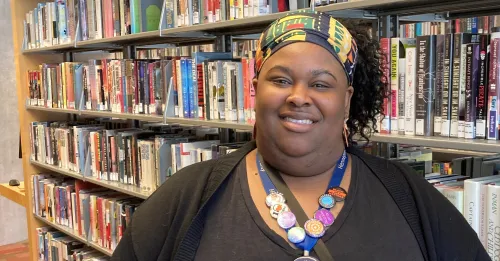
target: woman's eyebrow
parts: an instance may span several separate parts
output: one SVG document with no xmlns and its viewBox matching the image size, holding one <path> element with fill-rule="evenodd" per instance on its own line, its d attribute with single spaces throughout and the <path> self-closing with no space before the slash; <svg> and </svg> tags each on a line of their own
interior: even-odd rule
<svg viewBox="0 0 500 261">
<path fill-rule="evenodd" d="M 320 75 L 325 74 L 329 75 L 337 81 L 337 79 L 330 71 L 323 69 L 317 69 L 315 70 L 311 70 L 310 72 L 314 77 L 315 75 L 315 77 Z"/>
<path fill-rule="evenodd" d="M 278 70 L 282 72 L 290 75 L 291 74 L 291 69 L 285 66 L 280 65 L 276 65 L 272 67 L 269 71 L 276 70 Z"/>
</svg>

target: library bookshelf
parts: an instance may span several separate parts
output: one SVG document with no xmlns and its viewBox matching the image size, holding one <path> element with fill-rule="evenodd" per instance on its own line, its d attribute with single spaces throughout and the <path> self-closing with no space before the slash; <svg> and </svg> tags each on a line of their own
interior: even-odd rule
<svg viewBox="0 0 500 261">
<path fill-rule="evenodd" d="M 66 61 L 75 53 L 99 50 L 114 51 L 129 50 L 139 46 L 168 43 L 184 45 L 214 42 L 222 49 L 221 44 L 229 36 L 237 36 L 258 33 L 275 19 L 282 17 L 285 13 L 278 13 L 212 23 L 158 30 L 94 40 L 76 41 L 54 46 L 30 49 L 24 49 L 25 33 L 23 23 L 28 12 L 37 6 L 43 0 L 12 0 L 11 5 L 16 74 L 16 81 L 21 138 L 23 170 L 26 189 L 21 201 L 26 208 L 31 260 L 37 260 L 37 240 L 36 228 L 49 225 L 91 246 L 109 256 L 112 254 L 110 250 L 89 242 L 66 228 L 33 214 L 33 188 L 31 184 L 31 175 L 45 171 L 50 171 L 91 183 L 129 195 L 143 199 L 150 195 L 133 186 L 83 176 L 77 173 L 40 162 L 34 161 L 30 158 L 30 122 L 41 121 L 69 120 L 72 115 L 91 117 L 107 117 L 152 122 L 177 123 L 182 125 L 201 126 L 223 129 L 233 129 L 243 131 L 253 131 L 252 123 L 170 117 L 140 114 L 68 109 L 48 108 L 30 105 L 26 101 L 29 96 L 27 70 L 36 70 L 41 63 L 60 63 Z M 390 37 L 397 34 L 399 23 L 414 21 L 431 21 L 500 13 L 500 3 L 496 0 L 481 0 L 473 1 L 451 0 L 438 1 L 432 0 L 356 0 L 316 7 L 320 11 L 329 12 L 339 17 L 371 20 L 379 37 Z M 500 142 L 496 140 L 468 140 L 455 138 L 425 137 L 385 134 L 376 134 L 371 137 L 372 142 L 405 144 L 450 149 L 499 153 L 500 149 Z"/>
</svg>

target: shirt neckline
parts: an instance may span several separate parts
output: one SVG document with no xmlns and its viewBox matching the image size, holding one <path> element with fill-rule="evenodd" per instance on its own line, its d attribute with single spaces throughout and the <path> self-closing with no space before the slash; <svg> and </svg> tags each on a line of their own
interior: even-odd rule
<svg viewBox="0 0 500 261">
<path fill-rule="evenodd" d="M 238 167 L 237 183 L 239 183 L 246 207 L 252 219 L 262 232 L 267 237 L 274 243 L 281 247 L 285 251 L 290 254 L 300 256 L 303 254 L 303 250 L 292 248 L 286 239 L 283 238 L 269 227 L 261 216 L 252 198 L 251 197 L 246 168 L 246 157 L 240 163 Z M 358 166 L 357 168 L 358 161 L 357 156 L 350 154 L 351 158 L 351 181 L 349 185 L 348 193 L 344 203 L 344 205 L 335 220 L 334 224 L 328 228 L 322 239 L 325 243 L 333 237 L 341 228 L 348 216 L 354 204 L 357 193 L 356 193 L 358 185 Z"/>
</svg>

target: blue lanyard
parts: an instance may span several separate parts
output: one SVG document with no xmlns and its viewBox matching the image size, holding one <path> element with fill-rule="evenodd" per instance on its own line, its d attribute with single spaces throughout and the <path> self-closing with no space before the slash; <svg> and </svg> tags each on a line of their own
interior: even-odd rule
<svg viewBox="0 0 500 261">
<path fill-rule="evenodd" d="M 328 188 L 339 187 L 345 173 L 346 167 L 348 164 L 348 158 L 344 149 L 342 156 L 338 160 L 332 176 L 329 183 L 325 193 L 328 193 Z M 263 185 L 267 195 L 271 194 L 273 192 L 278 192 L 274 184 L 269 177 L 262 164 L 259 158 L 258 152 L 257 151 L 256 160 L 259 174 Z M 319 239 L 310 236 L 306 234 L 305 240 L 299 243 L 294 243 L 297 247 L 303 250 L 310 251 L 315 245 Z M 320 205 L 318 208 L 319 209 L 323 208 Z M 288 228 L 284 231 L 288 232 Z"/>
</svg>

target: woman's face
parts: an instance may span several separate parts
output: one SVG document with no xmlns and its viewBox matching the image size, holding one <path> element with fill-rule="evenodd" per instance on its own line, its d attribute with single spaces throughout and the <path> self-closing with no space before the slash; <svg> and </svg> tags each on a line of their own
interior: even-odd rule
<svg viewBox="0 0 500 261">
<path fill-rule="evenodd" d="M 260 72 L 258 79 L 253 81 L 256 88 L 256 102 L 255 106 L 257 130 L 257 137 L 267 142 L 272 142 L 282 152 L 291 157 L 299 157 L 314 153 L 321 155 L 332 150 L 334 146 L 342 146 L 342 134 L 344 121 L 348 116 L 350 100 L 354 89 L 347 84 L 347 78 L 340 63 L 324 48 L 312 43 L 301 42 L 287 45 L 276 52 L 265 62 Z"/>
</svg>

